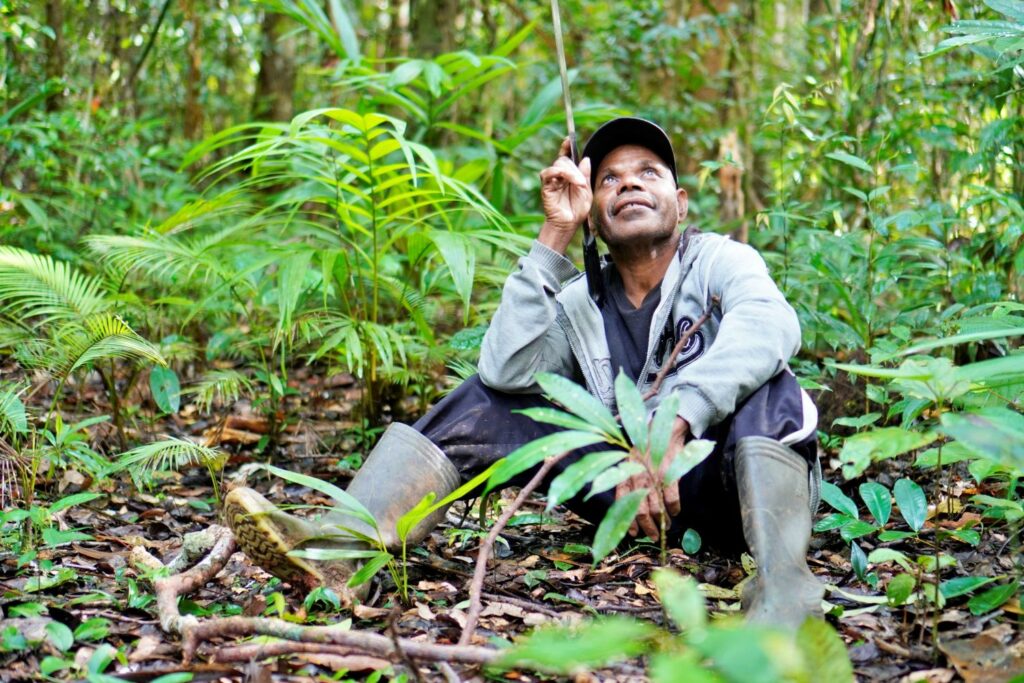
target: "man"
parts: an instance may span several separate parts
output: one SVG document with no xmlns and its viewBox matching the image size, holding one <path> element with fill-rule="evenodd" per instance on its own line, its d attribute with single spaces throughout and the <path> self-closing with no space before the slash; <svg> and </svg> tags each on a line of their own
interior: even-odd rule
<svg viewBox="0 0 1024 683">
<path fill-rule="evenodd" d="M 643 119 L 620 118 L 603 125 L 588 142 L 578 166 L 569 159 L 567 140 L 554 164 L 541 173 L 545 221 L 531 250 L 509 277 L 482 348 L 478 377 L 468 380 L 412 427 L 391 425 L 347 490 L 376 516 L 383 544 L 398 547 L 395 521 L 431 490 L 441 496 L 524 443 L 557 430 L 512 411 L 546 404 L 533 377 L 538 372 L 553 372 L 578 380 L 609 406 L 614 406 L 613 381 L 623 371 L 646 393 L 664 364 L 670 364 L 657 393 L 645 403 L 651 415 L 670 393 L 679 397 L 668 461 L 691 436 L 715 440 L 715 451 L 677 483 L 663 485 L 664 497 L 657 495 L 646 475 L 636 475 L 613 491 L 571 501 L 570 508 L 597 523 L 617 496 L 642 488 L 650 489 L 630 532 L 657 538 L 662 499 L 672 520 L 672 538 L 693 527 L 710 543 L 731 550 L 751 549 L 759 573 L 744 597 L 749 620 L 795 629 L 807 615 L 819 613 L 823 589 L 805 565 L 813 508 L 817 506 L 816 411 L 785 366 L 801 341 L 797 319 L 754 250 L 721 236 L 680 229 L 687 212 L 687 193 L 677 186 L 674 154 L 668 137 L 657 125 Z M 310 587 L 325 582 L 341 592 L 354 566 L 345 562 L 314 562 L 287 557 L 288 550 L 305 546 L 352 545 L 338 530 L 339 526 L 371 534 L 369 527 L 336 510 L 315 524 L 284 514 L 251 489 L 236 489 L 225 498 L 226 515 L 245 553 L 274 574 Z M 601 272 L 607 294 L 598 303 L 590 298 L 585 280 L 564 253 L 587 215 L 610 252 Z M 440 519 L 441 511 L 414 530 L 409 542 L 421 540 Z M 667 357 L 684 333 L 703 319 L 675 358 Z M 562 469 L 586 452 L 606 446 L 583 449 L 561 462 Z"/>
</svg>

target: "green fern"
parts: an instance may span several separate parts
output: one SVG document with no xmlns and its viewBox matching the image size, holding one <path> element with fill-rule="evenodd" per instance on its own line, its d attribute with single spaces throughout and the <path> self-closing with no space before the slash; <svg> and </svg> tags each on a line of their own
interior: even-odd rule
<svg viewBox="0 0 1024 683">
<path fill-rule="evenodd" d="M 89 317 L 81 324 L 76 323 L 65 326 L 55 335 L 55 343 L 67 351 L 66 356 L 56 367 L 57 373 L 65 378 L 79 368 L 99 360 L 120 358 L 127 359 L 148 360 L 161 365 L 167 365 L 158 349 L 139 335 L 126 323 L 114 314 L 106 313 Z"/>
<path fill-rule="evenodd" d="M 198 410 L 202 413 L 210 412 L 215 403 L 224 406 L 230 405 L 238 400 L 244 392 L 250 392 L 253 388 L 252 381 L 244 374 L 234 369 L 212 370 L 204 374 L 197 383 L 185 392 L 194 396 L 194 402 Z"/>
<path fill-rule="evenodd" d="M 48 256 L 33 253 L 17 248 L 0 246 L 0 314 L 20 322 L 33 319 L 36 326 L 51 322 L 81 319 L 101 312 L 109 308 L 110 302 L 103 296 L 100 281 L 81 273 L 68 264 L 54 260 Z"/>
<path fill-rule="evenodd" d="M 28 430 L 28 424 L 26 410 L 24 405 L 20 399 L 20 394 L 26 387 L 8 384 L 0 387 L 0 437 L 6 436 L 14 439 Z"/>
<path fill-rule="evenodd" d="M 141 488 L 143 484 L 153 473 L 161 471 L 178 471 L 189 467 L 200 466 L 205 467 L 210 474 L 215 496 L 219 501 L 219 489 L 217 479 L 229 456 L 221 451 L 189 441 L 173 438 L 163 440 L 140 446 L 124 453 L 107 471 L 107 476 L 127 470 L 137 488 Z"/>
</svg>

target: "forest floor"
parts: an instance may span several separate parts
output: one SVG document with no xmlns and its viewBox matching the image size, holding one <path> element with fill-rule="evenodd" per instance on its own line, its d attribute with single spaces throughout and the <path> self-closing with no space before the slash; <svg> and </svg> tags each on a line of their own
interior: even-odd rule
<svg viewBox="0 0 1024 683">
<path fill-rule="evenodd" d="M 55 679 L 77 678 L 91 669 L 129 681 L 146 681 L 175 672 L 192 672 L 194 680 L 340 680 L 337 671 L 359 681 L 393 665 L 384 659 L 355 652 L 303 652 L 260 661 L 216 662 L 227 640 L 204 644 L 192 664 L 183 664 L 181 639 L 162 631 L 151 584 L 129 559 L 139 545 L 165 563 L 180 552 L 184 536 L 220 522 L 211 479 L 202 468 L 161 475 L 150 490 L 136 490 L 126 475 L 95 483 L 72 466 L 40 484 L 36 505 L 45 505 L 86 488 L 102 496 L 58 512 L 50 520 L 60 532 L 81 531 L 40 546 L 36 556 L 19 567 L 16 527 L 2 528 L 0 652 L 0 681 L 40 680 L 42 666 Z M 545 517 L 540 499 L 526 503 L 500 538 L 484 584 L 483 613 L 473 643 L 485 646 L 493 638 L 509 640 L 539 624 L 576 621 L 597 614 L 624 614 L 661 623 L 662 615 L 650 574 L 658 565 L 658 550 L 652 544 L 626 544 L 594 568 L 588 551 L 593 529 L 562 508 Z M 1016 600 L 977 617 L 969 611 L 964 597 L 949 601 L 938 615 L 939 648 L 932 647 L 933 608 L 884 605 L 884 589 L 873 589 L 855 577 L 848 545 L 832 531 L 815 534 L 809 559 L 811 570 L 832 589 L 825 598 L 844 612 L 829 619 L 845 642 L 858 679 L 870 681 L 1005 681 L 1024 673 L 1024 644 L 1020 632 L 1022 616 Z M 469 585 L 482 532 L 478 517 L 457 504 L 444 524 L 410 556 L 411 604 L 395 606 L 397 593 L 386 572 L 380 573 L 370 601 L 352 611 L 338 609 L 326 599 L 309 600 L 235 553 L 215 578 L 181 601 L 181 611 L 204 619 L 229 615 L 274 616 L 305 624 L 332 624 L 350 620 L 350 628 L 442 644 L 458 642 L 465 620 Z M 289 420 L 272 460 L 280 466 L 345 485 L 352 472 L 352 452 L 359 450 L 348 418 L 359 390 L 347 376 L 326 379 L 303 371 L 292 375 L 298 394 L 290 399 Z M 232 454 L 223 476 L 224 489 L 244 483 L 264 493 L 275 503 L 317 506 L 329 503 L 321 494 L 270 477 L 257 466 L 268 458 L 252 451 L 268 427 L 265 419 L 240 402 L 226 416 L 201 416 L 188 404 L 176 415 L 151 421 L 144 431 L 207 441 Z M 722 615 L 739 610 L 737 586 L 746 576 L 742 560 L 702 550 L 691 556 L 674 548 L 669 563 L 703 583 L 710 609 Z M 965 574 L 994 576 L 1012 573 L 1014 548 L 1005 525 L 987 530 L 976 547 L 948 540 L 943 549 L 958 561 L 942 578 Z M 936 519 L 947 528 L 979 521 L 968 503 L 973 483 L 955 469 L 944 485 L 945 505 L 956 514 L 932 517 L 918 538 L 887 544 L 914 557 L 930 553 L 926 534 Z M 65 405 L 67 422 L 107 412 L 99 387 L 85 386 Z M 597 674 L 600 680 L 643 680 L 642 662 L 635 661 Z M 866 478 L 888 484 L 911 469 L 902 461 L 869 470 Z M 111 448 L 117 441 L 107 422 L 90 428 L 90 437 L 97 446 Z M 445 680 L 436 665 L 419 661 L 423 680 Z M 849 488 L 823 455 L 826 479 Z M 912 476 L 930 492 L 932 475 L 915 469 Z M 75 635 L 73 644 L 57 634 L 66 632 L 50 622 L 62 623 Z M 474 668 L 456 667 L 462 680 L 480 674 Z M 507 679 L 538 680 L 534 674 L 506 673 Z M 884 587 L 890 565 L 874 567 Z M 129 430 L 132 441 L 147 440 L 145 432 Z M 865 551 L 880 544 L 864 541 Z M 113 660 L 106 668 L 96 658 Z"/>
</svg>

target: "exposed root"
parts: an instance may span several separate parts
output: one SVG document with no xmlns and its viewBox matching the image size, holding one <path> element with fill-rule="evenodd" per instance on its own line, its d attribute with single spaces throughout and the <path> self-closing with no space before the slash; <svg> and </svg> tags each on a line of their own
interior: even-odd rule
<svg viewBox="0 0 1024 683">
<path fill-rule="evenodd" d="M 401 660 L 392 638 L 380 634 L 358 631 L 346 631 L 330 626 L 304 626 L 274 618 L 227 617 L 199 622 L 184 633 L 183 656 L 186 664 L 190 663 L 201 643 L 216 638 L 238 638 L 258 635 L 269 636 L 297 642 L 346 647 L 361 652 L 384 657 L 394 662 Z M 440 645 L 400 639 L 401 650 L 408 656 L 418 660 L 457 662 L 467 664 L 484 665 L 494 663 L 502 653 L 488 647 Z"/>
<path fill-rule="evenodd" d="M 182 616 L 178 608 L 178 600 L 180 596 L 193 592 L 212 579 L 225 565 L 235 551 L 236 543 L 229 529 L 218 525 L 214 525 L 208 528 L 207 538 L 214 541 L 212 550 L 206 557 L 190 569 L 184 572 L 155 580 L 154 584 L 161 627 L 165 632 L 186 635 L 188 630 L 199 622 L 193 615 Z"/>
</svg>

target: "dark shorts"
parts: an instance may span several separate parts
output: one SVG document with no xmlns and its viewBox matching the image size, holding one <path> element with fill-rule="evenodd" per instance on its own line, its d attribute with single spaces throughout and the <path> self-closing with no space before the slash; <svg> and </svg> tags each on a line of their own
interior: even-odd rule
<svg viewBox="0 0 1024 683">
<path fill-rule="evenodd" d="M 816 436 L 811 415 L 806 416 L 802 393 L 793 375 L 784 371 L 761 387 L 739 405 L 735 413 L 722 422 L 709 428 L 703 437 L 717 443 L 710 456 L 679 481 L 682 512 L 674 519 L 670 537 L 678 538 L 687 528 L 695 529 L 702 537 L 703 543 L 733 553 L 745 550 L 735 483 L 733 458 L 737 441 L 748 436 L 764 436 L 782 441 L 813 464 L 816 459 Z M 475 376 L 466 381 L 414 424 L 414 428 L 429 438 L 445 452 L 466 481 L 525 443 L 560 430 L 556 426 L 540 423 L 513 411 L 533 407 L 551 407 L 551 403 L 538 394 L 509 394 L 490 389 Z M 584 500 L 586 490 L 568 503 L 570 509 L 594 524 L 599 523 L 615 498 L 613 489 Z M 554 477 L 585 454 L 608 449 L 608 444 L 600 443 L 576 451 L 558 463 L 549 478 Z M 520 485 L 529 480 L 533 473 L 529 471 L 509 484 Z"/>
</svg>

